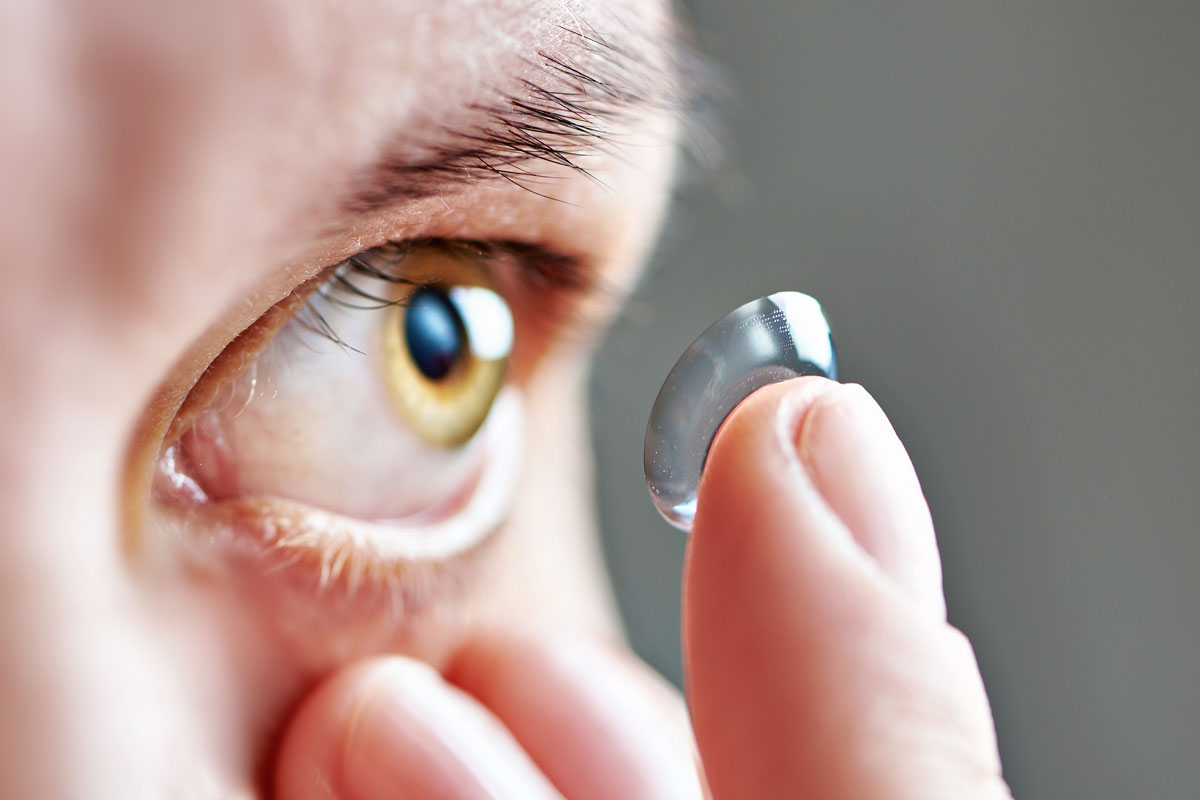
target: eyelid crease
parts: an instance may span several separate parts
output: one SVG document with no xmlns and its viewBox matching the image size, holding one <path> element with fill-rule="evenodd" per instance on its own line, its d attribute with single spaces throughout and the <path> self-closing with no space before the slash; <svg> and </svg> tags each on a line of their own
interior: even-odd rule
<svg viewBox="0 0 1200 800">
<path fill-rule="evenodd" d="M 413 251 L 424 249 L 439 249 L 452 254 L 492 262 L 505 255 L 513 256 L 529 277 L 541 288 L 585 291 L 593 288 L 592 272 L 581 257 L 564 253 L 541 244 L 521 240 L 501 239 L 463 239 L 436 237 L 423 237 L 387 243 L 351 257 L 348 261 L 369 270 L 372 276 L 394 281 L 404 279 L 394 270 L 401 267 L 403 258 Z M 374 253 L 390 260 L 382 267 L 368 260 Z"/>
</svg>

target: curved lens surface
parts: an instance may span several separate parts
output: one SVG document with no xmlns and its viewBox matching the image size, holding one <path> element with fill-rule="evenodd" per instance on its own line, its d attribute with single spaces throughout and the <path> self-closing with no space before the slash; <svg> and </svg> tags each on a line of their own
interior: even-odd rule
<svg viewBox="0 0 1200 800">
<path fill-rule="evenodd" d="M 699 478 L 716 432 L 732 410 L 751 393 L 764 386 L 798 376 L 815 375 L 836 379 L 836 360 L 830 329 L 818 301 L 799 292 L 781 292 L 747 303 L 712 325 L 687 349 L 669 373 L 655 401 L 647 428 L 644 455 L 645 480 L 656 508 L 669 523 L 685 531 L 690 530 L 695 511 Z"/>
</svg>

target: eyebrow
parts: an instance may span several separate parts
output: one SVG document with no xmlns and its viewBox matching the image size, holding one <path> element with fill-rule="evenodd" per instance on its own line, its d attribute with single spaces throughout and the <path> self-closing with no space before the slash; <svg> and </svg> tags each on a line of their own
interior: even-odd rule
<svg viewBox="0 0 1200 800">
<path fill-rule="evenodd" d="M 584 164 L 586 157 L 613 150 L 621 127 L 651 112 L 677 113 L 688 107 L 689 92 L 684 89 L 682 66 L 692 54 L 673 28 L 656 38 L 626 30 L 623 42 L 589 28 L 563 28 L 572 44 L 569 55 L 541 50 L 531 62 L 534 76 L 512 80 L 515 89 L 490 91 L 491 99 L 470 106 L 471 118 L 464 126 L 439 129 L 439 143 L 423 147 L 401 136 L 389 144 L 381 158 L 364 172 L 346 205 L 348 212 L 365 213 L 396 202 L 432 196 L 482 180 L 504 180 L 540 195 L 539 184 L 547 178 L 545 167 L 560 168 L 591 176 Z"/>
</svg>

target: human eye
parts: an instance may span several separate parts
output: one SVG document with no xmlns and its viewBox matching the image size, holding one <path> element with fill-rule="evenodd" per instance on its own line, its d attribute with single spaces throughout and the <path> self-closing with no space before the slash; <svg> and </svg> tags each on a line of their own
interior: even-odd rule
<svg viewBox="0 0 1200 800">
<path fill-rule="evenodd" d="M 282 577 L 296 602 L 353 600 L 364 613 L 384 608 L 405 613 L 429 604 L 502 521 L 518 475 L 522 435 L 521 381 L 531 338 L 545 319 L 570 259 L 517 243 L 425 240 L 384 244 L 351 257 L 300 286 L 241 333 L 206 369 L 171 422 L 157 461 L 152 494 L 157 513 L 195 550 L 257 576 Z"/>
</svg>

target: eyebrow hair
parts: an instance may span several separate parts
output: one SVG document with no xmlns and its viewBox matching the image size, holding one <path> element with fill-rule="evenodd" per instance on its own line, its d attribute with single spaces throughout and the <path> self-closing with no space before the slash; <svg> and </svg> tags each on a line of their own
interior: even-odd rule
<svg viewBox="0 0 1200 800">
<path fill-rule="evenodd" d="M 493 99 L 469 106 L 476 121 L 458 129 L 441 128 L 440 143 L 423 149 L 398 137 L 375 164 L 366 170 L 347 204 L 348 212 L 368 212 L 398 201 L 429 197 L 482 180 L 501 179 L 538 194 L 537 183 L 546 178 L 545 166 L 560 168 L 591 176 L 583 163 L 587 156 L 612 151 L 619 127 L 651 111 L 677 113 L 688 107 L 690 93 L 685 89 L 683 65 L 695 56 L 673 28 L 657 39 L 629 31 L 624 44 L 589 28 L 563 29 L 573 43 L 570 56 L 541 50 L 531 62 L 536 77 L 515 80 L 516 90 L 492 90 Z"/>
</svg>

